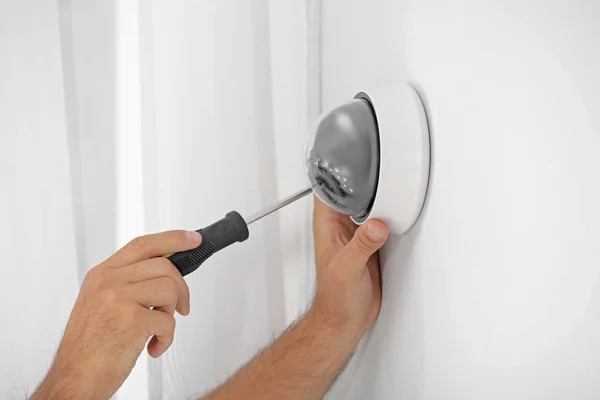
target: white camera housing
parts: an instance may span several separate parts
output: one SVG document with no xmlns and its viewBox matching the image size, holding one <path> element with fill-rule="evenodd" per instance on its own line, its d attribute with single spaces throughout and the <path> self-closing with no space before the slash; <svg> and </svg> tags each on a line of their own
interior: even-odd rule
<svg viewBox="0 0 600 400">
<path fill-rule="evenodd" d="M 407 84 L 402 83 L 366 90 L 359 93 L 354 97 L 367 99 L 372 105 L 377 121 L 380 145 L 378 182 L 370 212 L 362 218 L 351 217 L 355 223 L 361 224 L 370 219 L 377 219 L 386 223 L 391 234 L 399 235 L 405 233 L 415 224 L 422 210 L 427 192 L 430 169 L 430 146 L 429 129 L 425 110 L 420 98 L 415 90 Z"/>
</svg>

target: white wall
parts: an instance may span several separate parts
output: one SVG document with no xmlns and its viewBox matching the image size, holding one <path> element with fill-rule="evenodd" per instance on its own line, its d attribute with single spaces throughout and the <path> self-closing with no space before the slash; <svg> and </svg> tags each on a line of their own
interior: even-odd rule
<svg viewBox="0 0 600 400">
<path fill-rule="evenodd" d="M 337 399 L 509 399 L 590 399 L 599 397 L 600 353 L 600 256 L 596 248 L 600 233 L 600 78 L 600 3 L 590 0 L 568 1 L 507 1 L 381 0 L 366 2 L 358 0 L 324 1 L 323 50 L 324 106 L 328 107 L 362 86 L 406 78 L 416 86 L 426 105 L 431 126 L 433 164 L 429 197 L 423 217 L 417 226 L 402 239 L 392 239 L 383 252 L 383 304 L 379 321 L 330 396 Z"/>
</svg>

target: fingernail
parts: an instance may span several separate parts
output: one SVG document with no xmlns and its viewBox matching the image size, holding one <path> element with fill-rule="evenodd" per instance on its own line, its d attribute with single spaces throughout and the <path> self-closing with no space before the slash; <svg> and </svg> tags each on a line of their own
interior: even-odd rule
<svg viewBox="0 0 600 400">
<path fill-rule="evenodd" d="M 382 230 L 373 224 L 368 224 L 366 232 L 368 237 L 372 240 L 377 242 L 382 240 L 385 236 L 385 231 Z"/>
<path fill-rule="evenodd" d="M 187 234 L 189 241 L 193 243 L 200 243 L 202 238 L 200 233 L 199 233 L 195 231 L 188 231 Z"/>
</svg>

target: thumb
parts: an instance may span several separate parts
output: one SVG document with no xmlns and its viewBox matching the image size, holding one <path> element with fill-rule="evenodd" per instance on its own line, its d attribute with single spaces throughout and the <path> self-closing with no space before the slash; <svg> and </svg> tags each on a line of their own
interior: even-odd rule
<svg viewBox="0 0 600 400">
<path fill-rule="evenodd" d="M 380 249 L 386 241 L 389 234 L 387 227 L 383 222 L 376 220 L 371 220 L 358 228 L 350 242 L 344 248 L 339 255 L 338 262 L 347 269 L 349 273 L 362 273 L 370 256 Z"/>
</svg>

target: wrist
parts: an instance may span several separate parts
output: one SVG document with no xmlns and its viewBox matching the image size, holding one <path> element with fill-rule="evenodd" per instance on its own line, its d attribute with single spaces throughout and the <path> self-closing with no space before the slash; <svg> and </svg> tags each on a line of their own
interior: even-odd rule
<svg viewBox="0 0 600 400">
<path fill-rule="evenodd" d="M 354 349 L 358 344 L 366 331 L 364 319 L 355 317 L 343 307 L 337 305 L 321 297 L 317 294 L 306 316 L 316 325 L 326 330 L 336 337 L 340 342 L 352 347 Z"/>
<path fill-rule="evenodd" d="M 316 307 L 312 307 L 296 323 L 289 328 L 274 342 L 237 373 L 228 383 L 216 389 L 204 399 L 213 400 L 246 398 L 259 399 L 321 399 L 349 360 L 355 347 L 343 326 L 331 320 Z"/>
<path fill-rule="evenodd" d="M 314 330 L 316 334 L 321 334 L 332 339 L 337 345 L 344 349 L 348 348 L 352 352 L 357 345 L 362 336 L 361 330 L 352 320 L 342 315 L 337 315 L 333 312 L 328 311 L 325 307 L 321 307 L 320 303 L 314 302 L 305 315 L 304 319 L 309 327 L 308 329 Z"/>
</svg>

